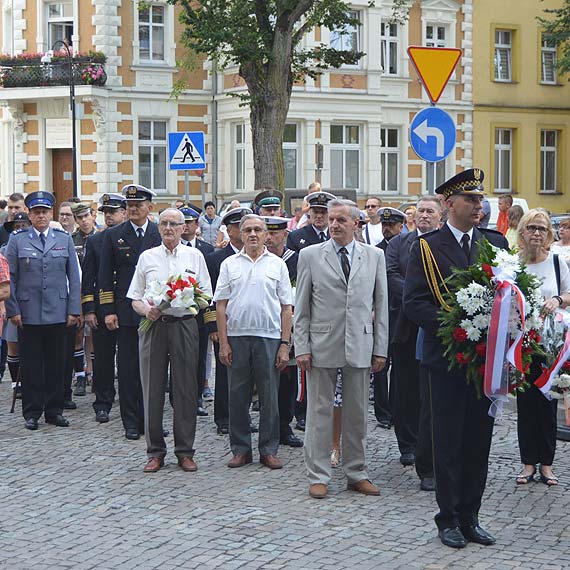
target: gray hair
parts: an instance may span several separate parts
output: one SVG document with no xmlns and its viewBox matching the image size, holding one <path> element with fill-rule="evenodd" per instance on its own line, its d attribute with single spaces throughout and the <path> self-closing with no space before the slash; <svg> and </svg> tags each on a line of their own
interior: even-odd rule
<svg viewBox="0 0 570 570">
<path fill-rule="evenodd" d="M 239 224 L 239 228 L 240 232 L 241 232 L 246 221 L 250 220 L 254 220 L 259 221 L 262 223 L 264 231 L 268 230 L 267 229 L 266 223 L 262 217 L 255 214 L 248 214 L 244 216 L 240 220 Z"/>
<path fill-rule="evenodd" d="M 185 222 L 185 218 L 183 213 L 179 210 L 175 208 L 171 207 L 164 209 L 159 215 L 159 220 L 160 222 L 163 218 L 165 214 L 174 212 L 178 214 L 180 218 L 180 220 L 183 224 Z"/>
<path fill-rule="evenodd" d="M 357 204 L 351 200 L 345 199 L 334 199 L 328 202 L 327 207 L 328 212 L 330 212 L 332 208 L 339 207 L 348 207 L 350 217 L 354 220 L 360 220 L 360 210 Z"/>
<path fill-rule="evenodd" d="M 441 201 L 437 196 L 433 195 L 425 195 L 427 196 L 422 196 L 418 199 L 417 204 L 419 207 L 420 202 L 430 202 L 435 205 L 436 205 L 439 210 L 442 210 L 442 206 Z"/>
</svg>

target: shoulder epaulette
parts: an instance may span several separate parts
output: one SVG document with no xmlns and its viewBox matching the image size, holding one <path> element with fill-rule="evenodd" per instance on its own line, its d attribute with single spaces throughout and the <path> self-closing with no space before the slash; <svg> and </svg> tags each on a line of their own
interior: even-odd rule
<svg viewBox="0 0 570 570">
<path fill-rule="evenodd" d="M 54 229 L 52 230 L 57 231 L 63 233 L 67 235 L 69 235 L 69 232 L 66 230 L 62 228 L 56 227 L 54 227 L 50 229 Z"/>
<path fill-rule="evenodd" d="M 485 234 L 485 233 L 489 234 L 493 234 L 503 236 L 502 232 L 499 231 L 494 229 L 486 228 L 478 228 L 480 227 L 476 228 L 482 233 Z"/>
<path fill-rule="evenodd" d="M 24 232 L 25 232 L 30 228 L 19 228 L 21 229 L 13 230 L 10 235 L 15 235 Z"/>
</svg>

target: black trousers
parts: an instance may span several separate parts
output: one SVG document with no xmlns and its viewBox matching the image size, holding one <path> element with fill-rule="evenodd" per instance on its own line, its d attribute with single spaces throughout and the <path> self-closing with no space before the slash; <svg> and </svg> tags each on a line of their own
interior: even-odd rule
<svg viewBox="0 0 570 570">
<path fill-rule="evenodd" d="M 121 416 L 124 428 L 136 429 L 140 432 L 144 433 L 144 415 L 139 363 L 138 334 L 138 327 L 120 325 L 117 336 L 118 344 L 118 384 Z"/>
<path fill-rule="evenodd" d="M 226 366 L 222 364 L 219 358 L 219 343 L 213 342 L 216 365 L 215 378 L 214 407 L 214 421 L 218 427 L 229 427 L 229 406 L 228 402 L 229 396 L 229 391 L 227 370 Z"/>
<path fill-rule="evenodd" d="M 104 324 L 104 320 L 101 318 L 98 328 L 92 331 L 92 335 L 95 355 L 93 374 L 93 390 L 95 394 L 95 400 L 93 404 L 93 408 L 96 412 L 102 410 L 109 412 L 113 404 L 116 393 L 114 384 L 115 380 L 115 360 L 118 331 L 109 331 Z"/>
<path fill-rule="evenodd" d="M 436 497 L 440 511 L 434 518 L 439 529 L 478 524 L 478 515 L 487 478 L 488 462 L 494 419 L 487 414 L 491 402 L 485 397 L 478 398 L 475 387 L 467 384 L 465 376 L 456 372 L 450 373 L 444 368 L 429 368 L 433 422 L 434 466 L 436 485 Z"/>
<path fill-rule="evenodd" d="M 393 395 L 391 389 L 389 395 L 388 378 L 389 369 L 392 363 L 391 352 L 391 347 L 390 349 L 386 364 L 380 372 L 374 374 L 373 382 L 374 404 L 374 411 L 377 421 L 387 420 L 391 422 L 392 420 L 392 405 Z M 393 369 L 391 374 L 394 374 Z"/>
<path fill-rule="evenodd" d="M 77 328 L 78 327 L 75 326 L 71 327 L 66 327 L 64 344 L 65 342 L 64 351 L 64 400 L 68 401 L 72 400 L 72 384 L 74 369 L 74 361 L 75 343 Z"/>
<path fill-rule="evenodd" d="M 557 424 L 557 414 L 558 400 L 554 399 L 549 401 L 533 383 L 541 373 L 540 363 L 532 363 L 529 383 L 533 385 L 523 393 L 517 393 L 517 421 L 518 437 L 521 462 L 526 465 L 535 465 L 539 463 L 550 467 L 553 463 L 556 446 Z"/>
<path fill-rule="evenodd" d="M 283 438 L 293 433 L 290 424 L 293 418 L 295 410 L 295 398 L 297 386 L 297 369 L 295 365 L 287 368 L 280 374 L 278 397 L 279 421 L 280 437 Z"/>
<path fill-rule="evenodd" d="M 63 409 L 64 379 L 64 355 L 65 346 L 61 339 L 66 339 L 66 323 L 47 325 L 25 325 L 19 331 L 19 345 L 22 380 L 22 407 L 23 415 L 26 420 L 32 418 L 39 419 L 43 412 L 46 418 L 51 418 L 62 413 Z"/>
<path fill-rule="evenodd" d="M 202 325 L 198 327 L 199 341 L 198 367 L 197 376 L 197 398 L 198 406 L 202 406 L 203 403 L 202 396 L 206 380 L 206 367 L 209 335 L 207 327 Z"/>
<path fill-rule="evenodd" d="M 420 405 L 418 427 L 418 435 L 416 447 L 416 457 L 415 466 L 417 475 L 421 479 L 428 477 L 434 477 L 433 442 L 432 433 L 431 399 L 428 368 L 419 365 L 419 383 Z"/>
</svg>

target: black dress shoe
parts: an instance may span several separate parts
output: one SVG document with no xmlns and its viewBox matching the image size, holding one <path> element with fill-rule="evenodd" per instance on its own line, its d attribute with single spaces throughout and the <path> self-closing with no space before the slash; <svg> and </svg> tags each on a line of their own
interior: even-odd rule
<svg viewBox="0 0 570 570">
<path fill-rule="evenodd" d="M 201 417 L 205 417 L 209 415 L 208 411 L 204 408 L 202 406 L 198 406 L 197 411 L 197 416 Z"/>
<path fill-rule="evenodd" d="M 251 433 L 258 433 L 259 430 L 257 426 L 253 423 L 250 424 L 250 429 Z"/>
<path fill-rule="evenodd" d="M 468 541 L 477 543 L 483 545 L 492 545 L 497 541 L 494 537 L 478 525 L 473 526 L 465 526 L 460 528 L 464 536 Z"/>
<path fill-rule="evenodd" d="M 302 431 L 305 431 L 306 427 L 306 423 L 305 419 L 299 419 L 296 424 L 295 429 Z"/>
<path fill-rule="evenodd" d="M 254 400 L 251 406 L 251 410 L 254 412 L 259 412 L 260 410 L 260 401 L 258 400 Z"/>
<path fill-rule="evenodd" d="M 424 491 L 428 491 L 432 492 L 436 490 L 435 481 L 436 480 L 432 477 L 426 477 L 421 479 L 420 488 L 420 489 Z"/>
<path fill-rule="evenodd" d="M 442 543 L 447 546 L 453 548 L 463 548 L 467 545 L 467 541 L 465 537 L 462 533 L 459 527 L 453 527 L 451 528 L 444 528 L 439 531 L 438 535 Z"/>
<path fill-rule="evenodd" d="M 137 440 L 140 438 L 140 434 L 138 430 L 135 428 L 126 428 L 125 431 L 125 435 L 126 439 L 133 440 Z"/>
<path fill-rule="evenodd" d="M 100 423 L 105 423 L 109 422 L 109 413 L 105 410 L 97 410 L 96 413 L 96 421 Z"/>
<path fill-rule="evenodd" d="M 170 433 L 169 430 L 163 428 L 163 437 L 165 437 L 169 436 Z"/>
<path fill-rule="evenodd" d="M 58 427 L 68 427 L 70 424 L 68 420 L 63 416 L 59 413 L 58 415 L 45 418 L 45 422 L 49 424 L 54 425 Z"/>
<path fill-rule="evenodd" d="M 217 429 L 217 434 L 220 435 L 227 435 L 229 434 L 229 430 L 228 426 L 218 426 Z"/>
<path fill-rule="evenodd" d="M 77 407 L 76 403 L 71 400 L 64 400 L 63 405 L 63 409 L 68 410 L 73 410 L 77 409 Z"/>
<path fill-rule="evenodd" d="M 26 429 L 31 430 L 37 430 L 38 428 L 38 420 L 35 418 L 30 418 L 26 420 L 25 425 Z"/>
<path fill-rule="evenodd" d="M 280 438 L 280 444 L 282 445 L 286 445 L 292 447 L 300 447 L 304 446 L 302 440 L 297 437 L 294 434 L 290 433 Z"/>
<path fill-rule="evenodd" d="M 415 464 L 415 454 L 410 452 L 406 452 L 408 453 L 402 453 L 400 457 L 400 463 L 404 466 L 411 466 Z"/>
<path fill-rule="evenodd" d="M 391 429 L 392 425 L 392 422 L 388 419 L 380 419 L 382 420 L 378 420 L 378 424 L 381 428 L 386 429 Z"/>
</svg>

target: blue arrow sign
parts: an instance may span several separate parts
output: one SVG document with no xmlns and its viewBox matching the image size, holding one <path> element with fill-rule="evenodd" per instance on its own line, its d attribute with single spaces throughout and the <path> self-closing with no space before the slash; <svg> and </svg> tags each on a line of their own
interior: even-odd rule
<svg viewBox="0 0 570 570">
<path fill-rule="evenodd" d="M 447 112 L 435 107 L 430 107 L 422 110 L 415 116 L 410 127 L 410 142 L 413 149 L 420 158 L 428 162 L 438 162 L 446 158 L 452 151 L 456 143 L 456 126 L 452 118 Z"/>
<path fill-rule="evenodd" d="M 169 166 L 170 170 L 204 170 L 206 166 L 205 158 L 205 151 L 204 132 L 173 132 L 168 134 L 169 162 Z"/>
</svg>

